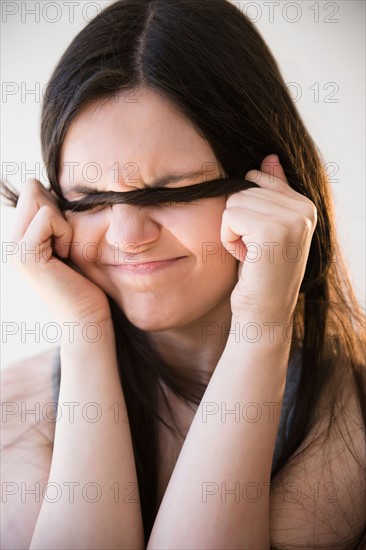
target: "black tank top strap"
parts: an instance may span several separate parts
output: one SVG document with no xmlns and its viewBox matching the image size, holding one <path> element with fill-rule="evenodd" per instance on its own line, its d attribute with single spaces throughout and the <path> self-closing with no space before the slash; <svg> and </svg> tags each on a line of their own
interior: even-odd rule
<svg viewBox="0 0 366 550">
<path fill-rule="evenodd" d="M 56 347 L 52 356 L 51 373 L 52 397 L 56 407 L 58 403 L 61 374 L 60 348 L 61 347 Z"/>
<path fill-rule="evenodd" d="M 292 352 L 288 367 L 285 386 L 284 395 L 282 406 L 278 432 L 275 447 L 272 465 L 272 471 L 277 463 L 279 455 L 286 440 L 288 439 L 292 422 L 293 414 L 297 398 L 302 367 L 302 348 L 295 348 Z"/>
</svg>

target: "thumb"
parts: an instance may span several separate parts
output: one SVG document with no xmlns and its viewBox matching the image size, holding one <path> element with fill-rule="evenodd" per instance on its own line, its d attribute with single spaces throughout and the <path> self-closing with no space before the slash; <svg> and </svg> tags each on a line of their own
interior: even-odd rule
<svg viewBox="0 0 366 550">
<path fill-rule="evenodd" d="M 274 154 L 272 154 L 265 157 L 261 164 L 260 170 L 272 176 L 272 177 L 276 177 L 288 184 L 289 183 L 286 177 L 278 156 Z"/>
</svg>

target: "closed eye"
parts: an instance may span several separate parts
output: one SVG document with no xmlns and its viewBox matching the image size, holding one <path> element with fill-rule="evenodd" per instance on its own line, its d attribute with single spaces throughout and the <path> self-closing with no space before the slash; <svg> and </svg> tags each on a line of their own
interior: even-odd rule
<svg viewBox="0 0 366 550">
<path fill-rule="evenodd" d="M 93 200 L 93 192 L 85 193 L 81 193 L 79 192 L 77 193 L 68 194 L 65 198 L 67 200 L 62 200 L 64 210 L 68 210 L 75 213 L 80 212 L 85 212 L 83 213 L 91 212 L 95 213 L 111 205 L 106 202 L 102 202 L 96 198 Z"/>
</svg>

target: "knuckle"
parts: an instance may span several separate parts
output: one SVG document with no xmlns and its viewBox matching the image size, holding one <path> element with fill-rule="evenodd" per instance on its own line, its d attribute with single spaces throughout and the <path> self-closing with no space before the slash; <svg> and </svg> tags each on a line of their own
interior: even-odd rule
<svg viewBox="0 0 366 550">
<path fill-rule="evenodd" d="M 294 219 L 296 226 L 301 232 L 302 233 L 307 231 L 311 229 L 313 224 L 312 223 L 307 214 L 295 214 Z"/>
<path fill-rule="evenodd" d="M 239 191 L 230 195 L 226 202 L 226 206 L 230 208 L 230 207 L 235 206 L 238 204 L 238 200 L 241 198 L 244 191 Z"/>
<path fill-rule="evenodd" d="M 313 206 L 313 208 L 312 212 L 313 216 L 312 218 L 315 223 L 317 222 L 318 216 L 318 211 L 314 204 Z"/>
<path fill-rule="evenodd" d="M 39 181 L 33 178 L 27 178 L 25 184 L 23 192 L 31 194 L 36 193 L 40 191 L 41 185 Z"/>
<path fill-rule="evenodd" d="M 25 181 L 26 186 L 39 186 L 40 183 L 39 180 L 38 180 L 34 178 L 26 178 L 26 183 Z"/>
<path fill-rule="evenodd" d="M 223 213 L 222 215 L 222 219 L 224 223 L 227 219 L 229 215 L 230 211 L 230 208 L 232 207 L 226 207 L 226 208 Z"/>
<path fill-rule="evenodd" d="M 35 200 L 33 199 L 38 195 L 40 195 L 40 185 L 36 180 L 28 178 L 25 183 L 24 187 L 20 190 L 19 195 L 19 197 L 17 207 L 25 201 Z"/>
<path fill-rule="evenodd" d="M 308 218 L 312 220 L 316 220 L 317 218 L 317 209 L 315 205 L 309 198 L 306 204 L 306 214 Z"/>
<path fill-rule="evenodd" d="M 39 209 L 39 214 L 45 216 L 50 216 L 54 211 L 53 207 L 48 204 L 43 204 Z"/>
<path fill-rule="evenodd" d="M 232 195 L 227 199 L 226 204 L 226 208 L 230 208 L 234 203 L 236 200 L 235 195 L 236 194 Z"/>
</svg>

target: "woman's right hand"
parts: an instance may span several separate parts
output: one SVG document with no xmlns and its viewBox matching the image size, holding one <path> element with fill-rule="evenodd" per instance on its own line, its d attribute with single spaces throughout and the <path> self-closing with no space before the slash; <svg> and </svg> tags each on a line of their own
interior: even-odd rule
<svg viewBox="0 0 366 550">
<path fill-rule="evenodd" d="M 12 261 L 24 274 L 45 300 L 59 322 L 98 323 L 110 322 L 111 314 L 107 297 L 103 290 L 80 273 L 77 268 L 68 257 L 73 236 L 72 228 L 59 209 L 55 197 L 38 180 L 28 179 L 24 189 L 20 194 L 16 209 L 16 221 L 12 239 L 18 246 L 17 253 L 12 256 Z"/>
</svg>

